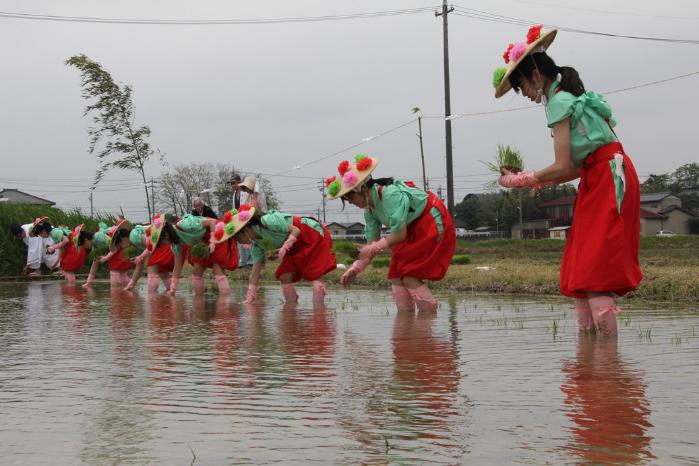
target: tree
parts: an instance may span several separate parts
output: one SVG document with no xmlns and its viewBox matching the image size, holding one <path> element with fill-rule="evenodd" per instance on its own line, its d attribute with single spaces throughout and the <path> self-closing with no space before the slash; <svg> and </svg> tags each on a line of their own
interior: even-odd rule
<svg viewBox="0 0 699 466">
<path fill-rule="evenodd" d="M 170 171 L 161 175 L 158 180 L 158 189 L 156 193 L 156 203 L 159 209 L 170 211 L 180 217 L 190 212 L 195 197 L 202 197 L 205 203 L 214 207 L 220 215 L 233 206 L 233 193 L 229 184 L 229 180 L 232 173 L 236 173 L 235 167 L 230 164 L 192 164 L 174 166 Z M 254 175 L 266 196 L 268 209 L 275 209 L 278 205 L 275 192 L 270 181 L 259 175 Z"/>
<path fill-rule="evenodd" d="M 100 165 L 96 173 L 93 187 L 97 185 L 108 171 L 112 168 L 138 171 L 143 181 L 149 217 L 153 214 L 146 181 L 145 164 L 155 152 L 147 142 L 152 130 L 147 126 L 136 127 L 134 123 L 134 107 L 132 99 L 132 86 L 116 83 L 110 75 L 100 64 L 81 54 L 69 58 L 65 63 L 78 69 L 81 74 L 82 97 L 89 102 L 83 115 L 91 114 L 94 125 L 88 129 L 89 139 L 88 153 L 97 155 Z M 164 157 L 161 153 L 160 158 L 162 163 Z"/>
<path fill-rule="evenodd" d="M 671 190 L 671 180 L 669 174 L 660 174 L 658 175 L 652 174 L 641 184 L 640 188 L 642 193 L 653 193 L 669 191 Z"/>
<path fill-rule="evenodd" d="M 675 185 L 678 192 L 690 190 L 695 190 L 699 189 L 699 163 L 688 163 L 677 168 L 672 175 L 673 184 Z"/>
</svg>

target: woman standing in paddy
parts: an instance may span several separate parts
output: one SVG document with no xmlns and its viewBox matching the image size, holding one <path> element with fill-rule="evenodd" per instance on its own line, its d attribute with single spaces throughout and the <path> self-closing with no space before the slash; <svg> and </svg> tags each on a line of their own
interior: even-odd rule
<svg viewBox="0 0 699 466">
<path fill-rule="evenodd" d="M 291 303 L 296 302 L 298 298 L 294 284 L 302 279 L 313 283 L 313 303 L 322 303 L 326 294 L 326 288 L 321 279 L 324 275 L 336 268 L 336 259 L 332 249 L 332 242 L 330 234 L 326 227 L 313 218 L 296 216 L 276 211 L 271 211 L 263 215 L 256 215 L 256 208 L 241 204 L 239 211 L 225 227 L 225 234 L 219 241 L 224 241 L 229 234 L 235 237 L 236 241 L 242 244 L 251 244 L 251 255 L 253 262 L 245 303 L 253 303 L 257 296 L 261 271 L 265 263 L 265 251 L 259 241 L 268 240 L 276 248 L 280 263 L 274 275 L 281 283 L 282 294 L 285 301 Z"/>
<path fill-rule="evenodd" d="M 388 276 L 392 284 L 392 294 L 399 310 L 414 309 L 416 305 L 419 310 L 436 310 L 438 303 L 424 282 L 428 280 L 437 281 L 443 278 L 449 266 L 456 244 L 455 230 L 451 216 L 442 202 L 434 193 L 421 191 L 412 184 L 390 178 L 372 179 L 371 175 L 378 163 L 377 159 L 358 154 L 354 164 L 344 160 L 338 167 L 339 177 L 334 176 L 326 181 L 329 199 L 340 198 L 364 210 L 366 245 L 360 251 L 359 258 L 342 276 L 342 285 L 349 286 L 359 273 L 367 267 L 374 256 L 383 251 L 392 250 Z M 390 227 L 390 234 L 384 238 L 380 237 L 382 224 Z"/>
<path fill-rule="evenodd" d="M 555 162 L 542 170 L 514 173 L 504 170 L 499 182 L 502 187 L 539 189 L 543 186 L 562 183 L 580 178 L 574 210 L 574 218 L 566 244 L 560 272 L 561 294 L 575 298 L 576 317 L 581 331 L 595 330 L 603 335 L 616 336 L 617 330 L 615 296 L 621 296 L 637 288 L 642 278 L 639 262 L 640 222 L 640 201 L 639 182 L 633 163 L 619 142 L 612 128 L 616 123 L 612 118 L 612 110 L 602 95 L 586 90 L 576 70 L 568 66 L 559 67 L 546 52 L 556 36 L 556 30 L 541 32 L 541 25 L 529 29 L 526 42 L 510 44 L 503 56 L 507 66 L 496 69 L 493 78 L 496 99 L 513 88 L 534 102 L 545 105 L 548 126 L 552 128 Z"/>
</svg>

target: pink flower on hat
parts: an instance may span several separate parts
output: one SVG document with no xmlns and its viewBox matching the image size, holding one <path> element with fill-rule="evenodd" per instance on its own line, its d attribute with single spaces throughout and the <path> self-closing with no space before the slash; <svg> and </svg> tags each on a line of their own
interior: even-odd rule
<svg viewBox="0 0 699 466">
<path fill-rule="evenodd" d="M 246 210 L 246 211 L 239 212 L 238 217 L 239 221 L 244 222 L 250 219 L 250 212 Z"/>
<path fill-rule="evenodd" d="M 357 174 L 355 172 L 349 171 L 343 175 L 343 184 L 346 186 L 352 186 L 356 184 L 358 180 Z"/>
<path fill-rule="evenodd" d="M 161 218 L 158 216 L 153 219 L 153 225 L 157 228 L 159 228 L 161 226 L 162 222 Z"/>
<path fill-rule="evenodd" d="M 215 227 L 215 231 L 223 231 L 225 225 L 223 224 L 225 223 L 220 221 L 216 223 Z"/>
<path fill-rule="evenodd" d="M 511 49 L 509 55 L 509 61 L 517 61 L 526 53 L 527 49 L 527 45 L 523 42 L 517 42 Z"/>
</svg>

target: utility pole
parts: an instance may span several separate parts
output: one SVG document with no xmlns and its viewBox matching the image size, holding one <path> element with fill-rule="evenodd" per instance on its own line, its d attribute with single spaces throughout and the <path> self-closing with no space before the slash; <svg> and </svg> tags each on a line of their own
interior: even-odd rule
<svg viewBox="0 0 699 466">
<path fill-rule="evenodd" d="M 151 200 L 153 212 L 152 214 L 155 215 L 156 213 L 155 204 L 155 200 L 154 181 L 152 177 L 151 178 Z"/>
<path fill-rule="evenodd" d="M 93 200 L 93 190 L 91 190 L 90 193 L 89 197 L 90 203 L 90 216 L 91 218 L 94 217 Z"/>
<path fill-rule="evenodd" d="M 435 17 L 442 16 L 443 22 L 443 39 L 444 61 L 444 83 L 445 105 L 445 125 L 446 145 L 447 205 L 449 211 L 453 216 L 454 212 L 454 196 L 453 173 L 452 150 L 452 144 L 450 98 L 449 63 L 448 44 L 448 13 L 452 12 L 455 8 L 447 6 L 447 0 L 443 0 L 441 13 L 435 12 Z"/>
<path fill-rule="evenodd" d="M 424 191 L 427 192 L 428 188 L 426 176 L 424 156 L 423 141 L 421 122 L 422 117 L 422 113 L 419 107 L 414 107 L 412 110 L 415 115 L 417 112 L 417 116 L 419 129 L 418 137 L 420 142 L 420 148 L 422 169 L 423 187 Z"/>
<path fill-rule="evenodd" d="M 322 208 L 323 214 L 322 219 L 324 225 L 326 222 L 326 194 L 325 187 L 326 189 L 325 181 L 321 179 L 319 189 L 321 191 L 322 195 Z"/>
</svg>

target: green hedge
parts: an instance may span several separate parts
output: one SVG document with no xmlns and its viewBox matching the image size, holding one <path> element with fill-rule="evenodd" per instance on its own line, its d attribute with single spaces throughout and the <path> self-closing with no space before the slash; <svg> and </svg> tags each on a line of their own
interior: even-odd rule
<svg viewBox="0 0 699 466">
<path fill-rule="evenodd" d="M 14 223 L 21 224 L 31 223 L 36 217 L 48 216 L 53 225 L 66 225 L 72 228 L 80 224 L 85 224 L 85 228 L 94 232 L 101 220 L 109 224 L 114 224 L 114 218 L 110 217 L 100 218 L 90 218 L 77 210 L 66 212 L 57 208 L 37 205 L 0 203 L 0 258 L 0 276 L 11 276 L 18 275 L 26 262 L 26 247 L 22 241 L 18 240 L 11 235 L 9 226 Z"/>
</svg>

